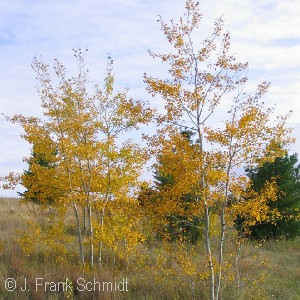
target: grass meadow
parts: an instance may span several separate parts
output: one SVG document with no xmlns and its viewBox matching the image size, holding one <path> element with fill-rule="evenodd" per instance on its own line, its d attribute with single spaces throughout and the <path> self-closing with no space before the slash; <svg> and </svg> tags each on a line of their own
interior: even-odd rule
<svg viewBox="0 0 300 300">
<path fill-rule="evenodd" d="M 108 253 L 106 258 L 107 264 L 93 270 L 83 270 L 76 261 L 67 263 L 57 263 L 51 257 L 47 257 L 38 250 L 32 255 L 27 255 L 23 252 L 18 243 L 18 230 L 24 229 L 27 221 L 34 217 L 25 205 L 20 205 L 18 199 L 0 198 L 0 299 L 111 299 L 142 299 L 165 300 L 181 299 L 185 300 L 194 299 L 208 299 L 208 289 L 206 280 L 192 281 L 187 272 L 183 273 L 179 268 L 167 269 L 168 262 L 159 241 L 148 243 L 147 247 L 141 248 L 141 252 L 148 254 L 144 256 L 144 261 L 132 259 L 130 264 L 126 264 L 120 260 L 114 263 L 113 267 Z M 294 240 L 267 241 L 263 243 L 257 252 L 255 245 L 250 245 L 256 258 L 250 255 L 243 266 L 243 276 L 249 276 L 249 284 L 239 294 L 225 284 L 223 300 L 240 299 L 278 299 L 295 300 L 300 299 L 300 239 Z M 264 270 L 265 274 L 264 279 L 251 284 L 251 280 L 258 274 L 266 263 L 268 263 Z M 111 284 L 107 290 L 97 291 L 93 288 L 99 284 Z M 148 261 L 158 261 L 162 260 L 157 268 Z M 180 254 L 174 251 L 174 259 L 179 259 Z M 200 256 L 203 251 L 200 246 L 197 252 Z M 257 264 L 257 258 L 260 262 L 259 268 Z M 195 255 L 195 263 L 199 261 Z M 177 245 L 171 245 L 174 249 Z"/>
</svg>

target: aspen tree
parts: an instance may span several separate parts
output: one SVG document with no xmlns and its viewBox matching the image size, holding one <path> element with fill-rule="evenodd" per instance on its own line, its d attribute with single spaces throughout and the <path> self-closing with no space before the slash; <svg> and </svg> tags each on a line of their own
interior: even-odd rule
<svg viewBox="0 0 300 300">
<path fill-rule="evenodd" d="M 167 79 L 155 78 L 145 73 L 144 78 L 148 92 L 154 96 L 159 96 L 164 102 L 164 112 L 157 118 L 160 129 L 157 135 L 149 139 L 149 143 L 156 151 L 158 159 L 162 151 L 176 162 L 181 159 L 182 163 L 170 164 L 163 170 L 165 174 L 172 174 L 175 184 L 165 192 L 173 196 L 166 206 L 170 210 L 178 210 L 180 196 L 189 192 L 193 187 L 193 193 L 198 195 L 198 204 L 193 210 L 203 215 L 205 220 L 204 231 L 204 243 L 206 250 L 210 284 L 210 299 L 220 299 L 222 295 L 222 282 L 225 259 L 224 247 L 227 229 L 232 226 L 238 211 L 247 216 L 250 224 L 262 219 L 267 221 L 272 213 L 267 204 L 276 195 L 276 187 L 273 182 L 267 182 L 264 188 L 258 194 L 253 192 L 252 205 L 243 203 L 243 192 L 251 190 L 251 182 L 247 177 L 237 172 L 238 168 L 246 165 L 257 165 L 267 160 L 271 161 L 283 153 L 278 145 L 287 145 L 291 140 L 287 136 L 290 130 L 285 126 L 288 115 L 274 118 L 274 109 L 268 107 L 260 100 L 269 88 L 269 83 L 263 82 L 252 92 L 246 92 L 247 77 L 245 75 L 249 64 L 238 62 L 235 56 L 230 53 L 230 34 L 223 30 L 223 22 L 221 18 L 216 20 L 211 35 L 201 41 L 197 40 L 196 33 L 202 18 L 197 3 L 187 0 L 185 13 L 176 24 L 173 20 L 168 24 L 160 17 L 161 30 L 172 48 L 172 52 L 161 54 L 149 52 L 152 57 L 169 66 L 169 75 Z M 197 134 L 197 156 L 194 152 L 196 148 L 181 147 L 182 151 L 174 151 L 182 139 L 179 132 L 185 128 Z M 219 227 L 217 236 L 212 229 L 213 225 Z M 218 239 L 217 246 L 212 242 L 213 237 Z M 223 119 L 220 123 L 220 112 L 223 107 L 222 115 Z M 230 106 L 225 106 L 227 100 L 231 100 Z M 234 205 L 230 199 L 236 199 Z"/>
<path fill-rule="evenodd" d="M 109 212 L 110 218 L 115 218 L 116 223 L 120 222 L 119 231 L 121 225 L 128 228 L 122 235 L 114 239 L 133 239 L 136 243 L 142 238 L 138 232 L 134 234 L 134 211 L 137 201 L 133 201 L 134 191 L 140 184 L 140 175 L 147 158 L 146 152 L 141 146 L 126 138 L 125 133 L 139 128 L 140 124 L 147 124 L 152 118 L 152 111 L 145 102 L 133 99 L 128 96 L 128 90 L 121 92 L 114 92 L 113 60 L 109 58 L 103 89 L 98 85 L 92 87 L 88 77 L 88 70 L 85 65 L 84 56 L 85 52 L 79 49 L 73 51 L 78 63 L 79 69 L 77 76 L 69 78 L 66 74 L 66 70 L 63 64 L 56 59 L 54 65 L 54 77 L 50 71 L 49 66 L 41 60 L 35 58 L 32 66 L 37 75 L 38 91 L 42 101 L 43 118 L 29 117 L 18 115 L 7 119 L 22 125 L 24 131 L 23 138 L 33 146 L 35 155 L 49 162 L 53 162 L 53 168 L 46 168 L 36 160 L 29 158 L 24 160 L 30 162 L 31 176 L 25 173 L 20 175 L 11 173 L 6 179 L 9 187 L 25 181 L 30 188 L 26 193 L 28 200 L 34 196 L 43 207 L 51 207 L 64 221 L 68 210 L 72 209 L 76 222 L 80 262 L 84 265 L 87 261 L 92 267 L 94 264 L 94 252 L 103 242 L 104 235 L 99 234 L 99 230 L 103 232 L 111 230 L 110 226 L 105 226 L 104 217 L 105 208 Z M 87 232 L 84 231 L 85 220 L 81 217 L 83 213 L 87 219 Z M 86 258 L 85 245 L 88 245 L 88 262 Z M 105 232 L 105 236 L 114 236 L 109 232 Z M 122 135 L 123 141 L 119 141 Z"/>
</svg>

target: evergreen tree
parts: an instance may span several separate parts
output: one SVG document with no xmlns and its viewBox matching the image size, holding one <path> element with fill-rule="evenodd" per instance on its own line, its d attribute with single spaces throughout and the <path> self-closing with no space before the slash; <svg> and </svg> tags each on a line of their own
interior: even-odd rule
<svg viewBox="0 0 300 300">
<path fill-rule="evenodd" d="M 259 223 L 251 228 L 251 236 L 256 239 L 267 238 L 267 239 L 284 237 L 289 238 L 293 238 L 300 235 L 299 211 L 300 207 L 300 164 L 298 164 L 297 154 L 289 155 L 286 154 L 284 157 L 278 158 L 273 162 L 268 162 L 259 167 L 251 169 L 251 167 L 245 170 L 252 181 L 254 190 L 259 191 L 262 189 L 266 181 L 276 178 L 276 182 L 278 186 L 277 199 L 274 201 L 270 201 L 269 205 L 271 209 L 277 209 L 280 213 L 282 217 L 270 223 Z"/>
<path fill-rule="evenodd" d="M 191 193 L 187 194 L 183 194 L 180 199 L 181 205 L 183 208 L 183 213 L 175 214 L 168 214 L 164 216 L 162 224 L 158 224 L 157 233 L 160 238 L 164 237 L 168 237 L 168 239 L 173 240 L 183 239 L 195 243 L 201 235 L 199 227 L 203 218 L 197 217 L 188 218 L 189 213 L 188 212 L 191 204 L 196 201 L 196 197 Z M 154 176 L 155 180 L 154 181 L 155 187 L 141 191 L 139 199 L 141 205 L 145 206 L 145 200 L 152 208 L 158 205 L 159 202 L 165 202 L 165 191 L 171 186 L 175 185 L 174 177 L 170 174 L 163 171 L 166 164 L 172 164 L 168 159 L 162 155 L 157 166 Z M 193 132 L 184 129 L 181 134 L 189 143 L 192 147 L 194 145 L 192 140 Z"/>
<path fill-rule="evenodd" d="M 53 161 L 50 161 L 48 157 L 48 160 L 43 153 L 39 153 L 34 146 L 32 150 L 31 155 L 27 160 L 28 164 L 28 170 L 24 170 L 24 172 L 22 175 L 22 185 L 26 190 L 23 192 L 18 192 L 19 196 L 20 196 L 24 199 L 29 200 L 38 204 L 42 204 L 40 198 L 42 198 L 44 204 L 49 204 L 53 203 L 55 197 L 61 196 L 61 192 L 60 192 L 53 187 L 52 188 L 51 196 L 47 196 L 45 200 L 44 198 L 39 196 L 42 192 L 43 179 L 40 175 L 38 178 L 37 173 L 33 166 L 38 165 L 40 169 L 46 171 L 52 168 L 55 168 L 55 158 L 57 154 L 56 152 L 52 153 Z M 40 186 L 42 188 L 36 188 L 36 186 Z"/>
</svg>

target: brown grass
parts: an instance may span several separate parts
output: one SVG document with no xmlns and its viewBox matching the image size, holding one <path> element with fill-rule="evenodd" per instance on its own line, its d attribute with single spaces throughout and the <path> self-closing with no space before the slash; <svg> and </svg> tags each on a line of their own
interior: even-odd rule
<svg viewBox="0 0 300 300">
<path fill-rule="evenodd" d="M 160 300 L 187 299 L 208 299 L 208 284 L 206 279 L 191 276 L 180 268 L 180 261 L 190 259 L 192 263 L 196 264 L 198 274 L 204 270 L 203 260 L 204 252 L 202 245 L 195 246 L 195 252 L 191 252 L 189 257 L 180 257 L 180 250 L 176 244 L 170 244 L 167 252 L 164 244 L 154 240 L 150 243 L 142 244 L 135 255 L 128 262 L 118 259 L 114 268 L 110 268 L 111 254 L 106 254 L 107 266 L 93 270 L 82 270 L 75 260 L 71 263 L 59 263 L 37 251 L 32 255 L 27 256 L 20 248 L 17 239 L 16 229 L 24 229 L 26 222 L 34 217 L 27 207 L 19 204 L 19 199 L 8 199 L 0 198 L 0 299 L 119 299 L 135 299 Z M 237 293 L 235 285 L 230 282 L 224 282 L 223 300 L 244 299 L 283 299 L 292 300 L 300 299 L 300 239 L 292 241 L 273 241 L 265 242 L 260 248 L 256 248 L 254 244 L 248 247 L 246 256 L 240 271 L 250 280 L 241 292 Z M 44 290 L 35 286 L 36 278 L 43 278 L 48 281 L 59 282 L 68 279 L 76 286 L 77 278 L 83 278 L 88 281 L 121 281 L 123 277 L 128 279 L 128 292 L 69 292 Z M 10 277 L 14 278 L 18 284 L 18 288 L 12 292 L 7 291 L 4 286 L 4 281 Z M 24 283 L 26 277 L 29 291 L 21 291 L 20 288 Z M 267 273 L 265 280 L 256 280 L 258 275 Z M 271 268 L 267 267 L 269 262 Z"/>
</svg>

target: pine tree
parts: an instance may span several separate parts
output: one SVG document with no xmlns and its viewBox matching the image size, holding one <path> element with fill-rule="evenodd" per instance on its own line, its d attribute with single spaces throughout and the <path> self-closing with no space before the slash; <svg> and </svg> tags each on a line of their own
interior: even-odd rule
<svg viewBox="0 0 300 300">
<path fill-rule="evenodd" d="M 197 242 L 201 235 L 201 231 L 199 230 L 199 226 L 204 219 L 198 216 L 190 218 L 188 217 L 189 213 L 189 204 L 196 201 L 197 198 L 191 192 L 186 194 L 182 194 L 180 201 L 183 208 L 183 214 L 169 214 L 164 218 L 166 223 L 160 230 L 160 236 L 167 235 L 171 240 L 184 239 L 189 241 L 193 243 Z M 155 188 L 157 191 L 156 195 L 156 199 L 161 198 L 164 191 L 175 184 L 174 177 L 169 173 L 164 173 L 163 170 L 166 165 L 172 163 L 168 161 L 167 157 L 161 157 L 159 164 L 156 169 L 154 178 Z M 189 143 L 191 147 L 195 147 L 195 145 L 191 137 L 195 134 L 189 130 L 184 130 L 180 132 L 182 136 Z"/>
<path fill-rule="evenodd" d="M 256 239 L 267 238 L 281 238 L 279 237 L 293 238 L 300 235 L 299 211 L 300 207 L 300 164 L 298 164 L 297 154 L 290 155 L 286 154 L 285 156 L 275 159 L 274 162 L 266 162 L 260 167 L 246 169 L 248 175 L 252 181 L 254 190 L 260 191 L 265 183 L 275 177 L 278 186 L 277 199 L 274 201 L 270 201 L 269 205 L 272 209 L 276 209 L 280 212 L 281 218 L 278 219 L 271 223 L 259 223 L 251 227 L 251 236 Z"/>
<path fill-rule="evenodd" d="M 51 161 L 45 158 L 45 154 L 36 152 L 34 145 L 31 152 L 31 157 L 27 158 L 28 166 L 28 170 L 24 170 L 24 172 L 22 175 L 22 184 L 26 190 L 23 192 L 17 192 L 23 199 L 31 201 L 37 204 L 41 204 L 40 198 L 39 196 L 42 191 L 43 181 L 37 182 L 36 172 L 33 167 L 35 164 L 40 166 L 41 169 L 48 170 L 55 167 L 55 161 Z M 53 189 L 51 196 L 47 197 L 45 204 L 50 204 L 54 202 L 56 197 L 62 196 L 60 191 Z M 58 154 L 54 150 L 53 155 L 53 159 Z M 40 190 L 34 187 L 34 185 L 40 186 Z M 33 177 L 36 180 L 32 180 Z"/>
</svg>

